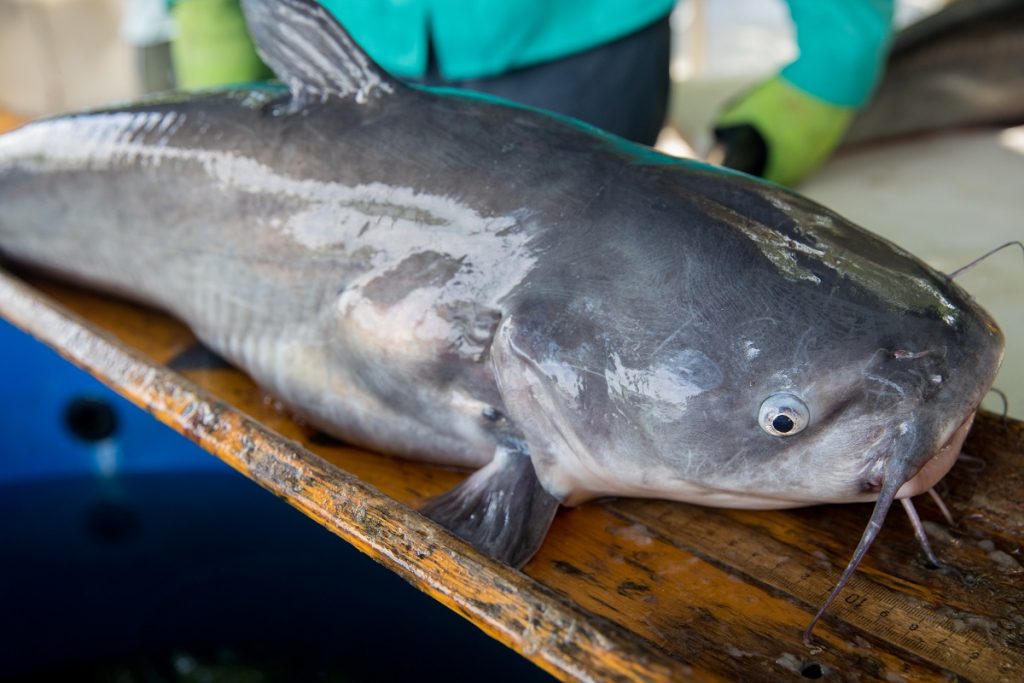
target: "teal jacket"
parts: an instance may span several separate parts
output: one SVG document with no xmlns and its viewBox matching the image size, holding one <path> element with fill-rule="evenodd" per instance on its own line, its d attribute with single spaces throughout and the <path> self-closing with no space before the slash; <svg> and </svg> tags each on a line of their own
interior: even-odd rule
<svg viewBox="0 0 1024 683">
<path fill-rule="evenodd" d="M 513 69 L 552 60 L 597 46 L 627 35 L 670 14 L 676 0 L 320 0 L 341 22 L 366 51 L 389 72 L 408 78 L 425 76 L 428 65 L 428 33 L 432 40 L 442 78 L 453 81 L 495 76 Z"/>
<path fill-rule="evenodd" d="M 389 72 L 409 78 L 424 77 L 428 64 L 428 43 L 432 39 L 441 75 L 448 81 L 483 78 L 583 51 L 625 36 L 669 14 L 676 0 L 320 0 L 345 26 L 366 51 Z M 798 88 L 834 105 L 857 108 L 866 102 L 880 74 L 888 46 L 893 0 L 787 0 L 796 29 L 800 57 L 783 71 L 781 76 Z"/>
<path fill-rule="evenodd" d="M 858 108 L 867 102 L 882 72 L 889 46 L 894 0 L 787 0 L 795 28 L 799 55 L 795 61 L 783 69 L 781 75 L 786 81 L 826 102 L 843 107 Z"/>
<path fill-rule="evenodd" d="M 426 75 L 432 48 L 442 77 L 452 82 L 491 77 L 516 69 L 568 56 L 622 38 L 662 18 L 672 10 L 676 0 L 320 0 L 379 64 L 399 77 L 418 78 Z M 787 0 L 796 29 L 799 57 L 776 76 L 732 103 L 720 114 L 716 127 L 751 125 L 759 132 L 769 148 L 765 177 L 784 183 L 796 182 L 822 162 L 840 140 L 856 110 L 867 102 L 882 70 L 888 46 L 894 0 Z M 191 88 L 257 79 L 270 75 L 256 57 L 242 21 L 238 0 L 174 0 L 178 34 L 174 47 L 175 66 L 181 86 Z"/>
<path fill-rule="evenodd" d="M 442 76 L 449 81 L 483 78 L 583 51 L 625 36 L 669 14 L 677 0 L 320 0 L 342 23 L 367 52 L 388 71 L 408 79 L 425 76 L 431 41 Z M 856 108 L 866 102 L 880 74 L 887 50 L 894 0 L 787 0 L 796 29 L 800 57 L 782 71 L 782 77 L 797 88 L 833 105 Z M 169 4 L 197 6 L 193 13 L 223 22 L 232 4 L 237 15 L 237 0 L 168 0 Z M 207 19 L 205 32 L 216 31 Z M 212 11 L 199 9 L 206 4 Z"/>
</svg>

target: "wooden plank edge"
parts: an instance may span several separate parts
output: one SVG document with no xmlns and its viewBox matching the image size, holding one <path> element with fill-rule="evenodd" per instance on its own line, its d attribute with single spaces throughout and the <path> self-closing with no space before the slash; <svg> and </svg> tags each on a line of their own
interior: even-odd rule
<svg viewBox="0 0 1024 683">
<path fill-rule="evenodd" d="M 140 407 L 275 494 L 484 631 L 563 681 L 664 681 L 695 677 L 715 677 L 672 659 L 626 629 L 586 611 L 522 573 L 489 558 L 442 527 L 294 442 L 286 439 L 184 379 L 122 344 L 108 333 L 97 330 L 59 304 L 6 273 L 0 271 L 0 315 Z"/>
</svg>

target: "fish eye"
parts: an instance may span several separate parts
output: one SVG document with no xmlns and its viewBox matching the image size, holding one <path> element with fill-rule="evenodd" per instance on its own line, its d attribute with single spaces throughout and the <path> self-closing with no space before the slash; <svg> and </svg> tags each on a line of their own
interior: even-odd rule
<svg viewBox="0 0 1024 683">
<path fill-rule="evenodd" d="M 809 422 L 809 411 L 805 403 L 797 396 L 787 393 L 776 393 L 765 399 L 761 405 L 759 412 L 759 424 L 764 431 L 774 436 L 791 436 L 803 430 Z"/>
</svg>

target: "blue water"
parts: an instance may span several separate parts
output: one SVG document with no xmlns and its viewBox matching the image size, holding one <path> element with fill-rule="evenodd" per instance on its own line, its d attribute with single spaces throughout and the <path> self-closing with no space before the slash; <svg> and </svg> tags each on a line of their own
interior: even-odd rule
<svg viewBox="0 0 1024 683">
<path fill-rule="evenodd" d="M 0 679 L 20 681 L 192 681 L 426 681 L 485 680 L 489 683 L 551 681 L 549 676 L 307 518 L 110 391 L 27 336 L 0 322 L 0 568 Z M 110 408 L 117 424 L 112 434 L 96 443 L 76 436 L 68 428 L 67 407 L 83 397 Z M 184 671 L 197 666 L 221 673 L 212 677 Z"/>
<path fill-rule="evenodd" d="M 0 387 L 3 391 L 0 408 L 0 485 L 63 476 L 98 474 L 103 471 L 130 474 L 177 471 L 225 472 L 229 467 L 180 436 L 63 359 L 53 351 L 0 319 Z M 117 428 L 113 437 L 97 442 L 90 442 L 75 436 L 67 427 L 67 412 L 76 399 L 91 399 L 107 405 L 116 417 Z"/>
</svg>

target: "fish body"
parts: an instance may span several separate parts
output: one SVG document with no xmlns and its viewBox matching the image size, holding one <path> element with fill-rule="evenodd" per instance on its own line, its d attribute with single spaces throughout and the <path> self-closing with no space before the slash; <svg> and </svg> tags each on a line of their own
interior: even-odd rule
<svg viewBox="0 0 1024 683">
<path fill-rule="evenodd" d="M 467 482 L 429 505 L 426 512 L 495 556 L 517 565 L 539 546 L 557 506 L 608 495 L 654 497 L 731 507 L 770 508 L 879 499 L 880 516 L 894 499 L 924 491 L 948 470 L 1001 359 L 1003 343 L 997 325 L 960 287 L 913 256 L 797 194 L 744 175 L 663 156 L 573 121 L 491 99 L 405 87 L 377 70 L 315 1 L 245 2 L 256 44 L 288 88 L 254 88 L 178 97 L 37 122 L 0 138 L 0 252 L 17 261 L 160 307 L 187 322 L 203 342 L 245 370 L 305 418 L 343 439 L 395 454 L 479 469 Z"/>
<path fill-rule="evenodd" d="M 856 117 L 845 137 L 844 144 L 855 144 L 949 128 L 985 125 L 1018 125 L 1024 122 L 1024 11 L 1022 0 L 956 0 L 939 12 L 905 29 L 895 39 L 882 81 L 870 104 Z"/>
</svg>

